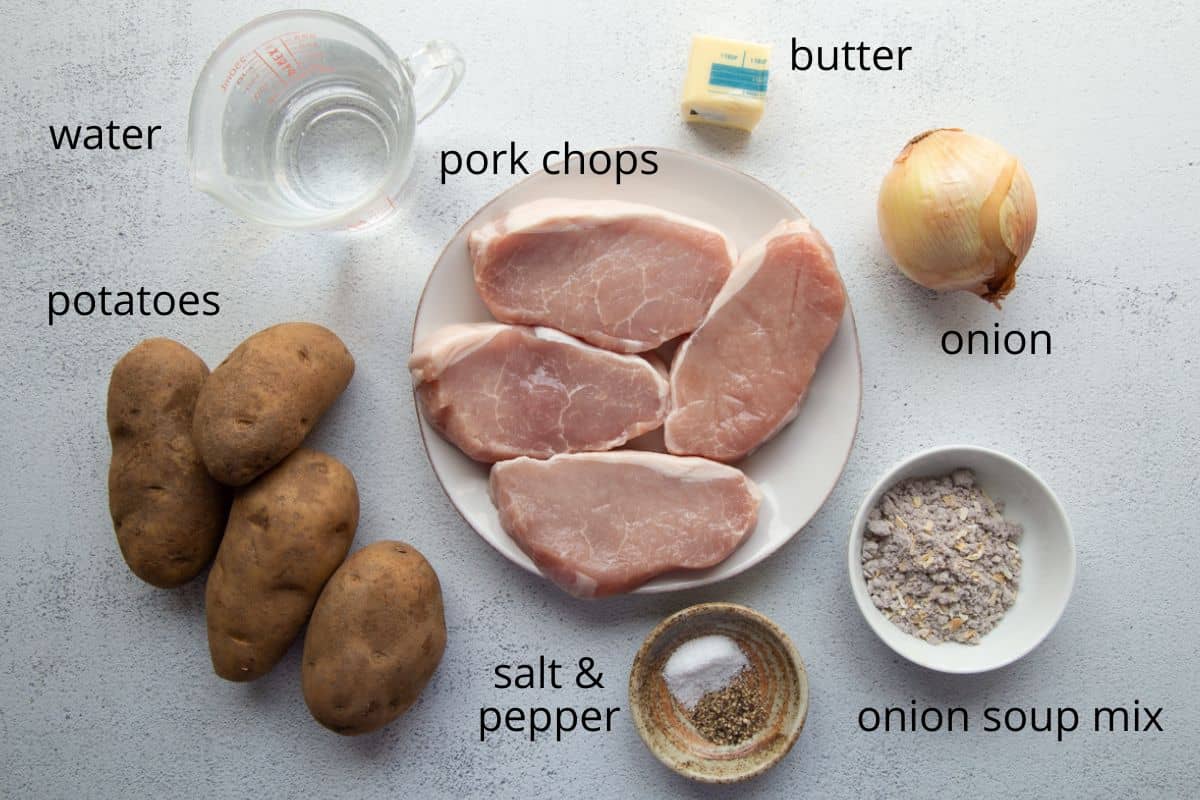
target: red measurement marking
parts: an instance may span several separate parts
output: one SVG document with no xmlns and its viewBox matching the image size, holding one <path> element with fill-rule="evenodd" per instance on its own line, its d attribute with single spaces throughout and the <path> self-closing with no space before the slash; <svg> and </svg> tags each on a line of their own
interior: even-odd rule
<svg viewBox="0 0 1200 800">
<path fill-rule="evenodd" d="M 296 64 L 299 67 L 300 63 L 298 59 L 282 37 L 279 37 L 279 42 L 280 42 Z"/>
<path fill-rule="evenodd" d="M 297 71 L 297 66 L 285 56 L 283 52 L 277 47 L 270 45 L 267 49 L 267 54 L 274 63 L 278 70 L 280 70 L 285 78 L 290 78 L 294 77 Z"/>
<path fill-rule="evenodd" d="M 281 83 L 285 82 L 283 78 L 278 74 L 267 60 L 255 49 L 254 53 L 263 64 L 279 79 Z"/>
<path fill-rule="evenodd" d="M 248 58 L 244 55 L 239 57 L 228 71 L 220 86 L 222 92 L 227 91 L 231 83 L 245 65 Z M 240 76 L 237 81 L 240 83 Z"/>
</svg>

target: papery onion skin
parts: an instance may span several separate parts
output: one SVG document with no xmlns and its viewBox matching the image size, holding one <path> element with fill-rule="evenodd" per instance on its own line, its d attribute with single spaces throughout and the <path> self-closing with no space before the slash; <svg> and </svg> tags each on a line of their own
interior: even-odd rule
<svg viewBox="0 0 1200 800">
<path fill-rule="evenodd" d="M 955 128 L 934 129 L 912 139 L 898 156 L 880 188 L 877 220 L 886 248 L 901 270 L 915 282 L 932 290 L 968 290 L 997 305 L 1015 286 L 1017 270 L 1030 248 L 1036 228 L 1037 206 L 1031 179 L 1019 161 L 998 144 Z"/>
</svg>

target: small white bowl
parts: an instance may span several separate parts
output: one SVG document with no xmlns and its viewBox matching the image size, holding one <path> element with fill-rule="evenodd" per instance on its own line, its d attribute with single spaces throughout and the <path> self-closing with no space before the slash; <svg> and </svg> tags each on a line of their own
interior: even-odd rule
<svg viewBox="0 0 1200 800">
<path fill-rule="evenodd" d="M 900 461 L 885 473 L 866 496 L 854 520 L 849 536 L 848 563 L 851 588 L 862 614 L 875 633 L 898 654 L 919 665 L 942 672 L 963 674 L 984 672 L 1010 664 L 1033 650 L 1054 628 L 1065 609 L 1075 578 L 1074 540 L 1066 514 L 1049 486 L 1026 466 L 1005 454 L 983 447 L 952 445 L 925 450 Z M 906 633 L 892 623 L 871 602 L 863 572 L 861 558 L 864 530 L 869 513 L 888 489 L 907 478 L 944 476 L 959 467 L 974 471 L 978 485 L 1003 507 L 1003 516 L 1025 527 L 1019 543 L 1022 565 L 1015 602 L 994 629 L 972 646 L 951 642 L 933 644 Z"/>
</svg>

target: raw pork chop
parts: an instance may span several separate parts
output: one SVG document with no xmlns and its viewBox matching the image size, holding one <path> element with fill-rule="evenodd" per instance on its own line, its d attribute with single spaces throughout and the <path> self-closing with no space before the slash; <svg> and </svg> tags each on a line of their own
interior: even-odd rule
<svg viewBox="0 0 1200 800">
<path fill-rule="evenodd" d="M 739 469 L 703 459 L 629 450 L 613 452 L 559 455 L 545 461 L 521 458 L 496 464 L 491 471 L 490 492 L 504 528 L 547 577 L 569 593 L 582 597 L 604 596 L 631 590 L 657 575 L 678 568 L 696 569 L 714 566 L 728 557 L 755 527 L 761 493 Z"/>
<path fill-rule="evenodd" d="M 419 400 L 430 423 L 474 460 L 491 462 L 523 455 L 546 458 L 556 453 L 609 449 L 662 425 L 668 406 L 668 386 L 663 367 L 639 356 L 614 354 L 550 329 L 487 323 L 443 327 L 414 348 L 409 364 Z"/>
<path fill-rule="evenodd" d="M 830 247 L 806 219 L 781 222 L 743 255 L 699 328 L 681 347 L 671 366 L 672 409 L 664 426 L 667 450 L 725 461 L 740 459 L 768 440 L 796 416 L 820 358 L 833 339 L 845 308 L 845 293 Z"/>
<path fill-rule="evenodd" d="M 501 321 L 555 327 L 610 350 L 629 353 L 646 351 L 697 327 L 736 262 L 736 249 L 725 235 L 707 224 L 649 206 L 622 202 L 545 199 L 524 204 L 471 233 L 469 243 L 477 289 L 493 315 Z"/>
</svg>

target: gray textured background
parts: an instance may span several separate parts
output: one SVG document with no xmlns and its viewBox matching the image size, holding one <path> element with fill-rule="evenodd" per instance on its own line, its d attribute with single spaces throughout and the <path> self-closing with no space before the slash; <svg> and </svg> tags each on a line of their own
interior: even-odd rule
<svg viewBox="0 0 1200 800">
<path fill-rule="evenodd" d="M 805 657 L 813 686 L 809 722 L 796 749 L 779 768 L 744 788 L 746 796 L 1182 797 L 1196 791 L 1198 637 L 1194 510 L 1200 487 L 1197 459 L 1200 146 L 1198 15 L 1188 2 L 968 4 L 917 0 L 886 11 L 864 3 L 646 2 L 473 4 L 364 2 L 339 6 L 405 53 L 432 35 L 455 40 L 470 63 L 458 96 L 421 128 L 417 167 L 399 221 L 379 233 L 354 237 L 276 232 L 243 221 L 188 187 L 183 153 L 189 91 L 205 57 L 230 29 L 280 4 L 4 3 L 5 50 L 0 55 L 0 258 L 3 489 L 0 534 L 0 794 L 15 796 L 541 796 L 566 791 L 592 797 L 719 796 L 658 766 L 622 711 L 616 731 L 531 744 L 513 735 L 478 743 L 478 707 L 495 704 L 625 704 L 626 671 L 641 639 L 660 618 L 692 603 L 721 599 L 747 603 L 781 622 Z M 461 522 L 439 489 L 421 451 L 404 363 L 417 296 L 438 250 L 460 223 L 513 179 L 483 176 L 437 186 L 437 150 L 503 146 L 511 139 L 537 153 L 554 146 L 664 145 L 716 156 L 778 188 L 806 210 L 836 248 L 858 320 L 866 378 L 862 425 L 848 468 L 822 513 L 779 554 L 739 578 L 695 592 L 589 603 L 573 600 L 505 562 Z M 358 544 L 389 536 L 416 542 L 442 575 L 450 636 L 443 665 L 415 710 L 377 735 L 347 741 L 312 723 L 298 691 L 298 650 L 256 685 L 228 685 L 212 675 L 205 646 L 201 580 L 175 592 L 149 589 L 124 569 L 106 517 L 104 392 L 111 363 L 143 336 L 176 336 L 214 364 L 244 336 L 270 323 L 299 317 L 327 323 L 344 337 L 359 362 L 353 385 L 313 438 L 356 471 L 364 502 Z M 852 602 L 843 569 L 846 529 L 862 494 L 886 466 L 918 448 L 955 440 L 997 447 L 1026 461 L 1055 488 L 1076 525 L 1080 577 L 1067 614 L 1049 640 L 1017 665 L 980 677 L 944 677 L 903 663 L 872 636 Z M 1037 187 L 1041 215 L 1036 243 L 1002 316 L 973 297 L 938 297 L 912 286 L 888 265 L 875 231 L 875 189 L 907 137 L 934 125 L 961 125 L 1004 143 L 1022 157 Z M 1060 745 L 1045 734 L 864 734 L 855 726 L 862 705 L 925 704 L 1028 706 L 1141 703 L 1165 708 L 1160 735 L 1076 733 Z M 675 111 L 689 35 L 695 30 L 773 42 L 777 46 L 768 115 L 751 139 L 684 127 Z M 46 292 L 138 288 L 221 292 L 218 318 L 70 318 L 46 327 Z M 793 33 L 814 44 L 856 40 L 914 47 L 903 73 L 789 74 L 786 48 Z M 567 661 L 590 654 L 607 674 L 604 692 L 499 692 L 489 687 L 491 665 L 541 654 Z M 992 327 L 1052 330 L 1053 357 L 947 358 L 937 347 L 945 328 Z M 110 121 L 165 125 L 154 152 L 53 152 L 46 125 Z"/>
</svg>

